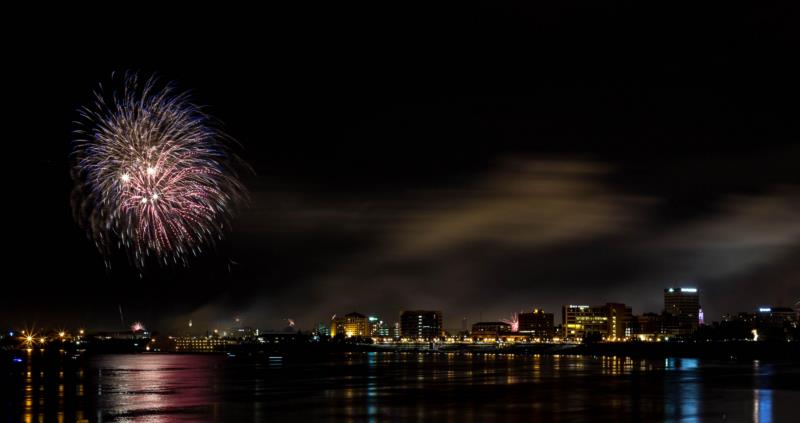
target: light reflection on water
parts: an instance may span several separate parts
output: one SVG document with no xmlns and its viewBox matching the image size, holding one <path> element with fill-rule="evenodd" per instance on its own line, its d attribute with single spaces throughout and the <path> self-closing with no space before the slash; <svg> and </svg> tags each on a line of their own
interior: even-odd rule
<svg viewBox="0 0 800 423">
<path fill-rule="evenodd" d="M 733 363 L 707 362 L 695 359 L 640 360 L 622 357 L 524 355 L 377 353 L 336 354 L 324 360 L 300 360 L 287 357 L 267 357 L 251 362 L 214 355 L 112 355 L 95 357 L 85 369 L 39 368 L 29 360 L 16 381 L 19 395 L 10 412 L 15 418 L 2 421 L 182 422 L 187 421 L 253 421 L 307 418 L 314 420 L 347 421 L 413 420 L 426 419 L 459 422 L 501 418 L 576 421 L 650 420 L 688 423 L 706 421 L 748 421 L 760 423 L 793 420 L 794 405 L 800 402 L 800 368 L 797 364 Z M 795 382 L 776 386 L 776 374 Z"/>
</svg>

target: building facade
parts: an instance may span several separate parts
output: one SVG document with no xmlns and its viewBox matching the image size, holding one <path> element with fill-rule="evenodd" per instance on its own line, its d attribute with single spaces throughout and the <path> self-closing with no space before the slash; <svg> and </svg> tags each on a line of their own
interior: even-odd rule
<svg viewBox="0 0 800 423">
<path fill-rule="evenodd" d="M 228 347 L 236 344 L 235 340 L 209 336 L 207 337 L 195 337 L 187 336 L 185 337 L 176 337 L 169 339 L 170 343 L 174 346 L 174 351 L 179 352 L 208 352 L 223 351 Z"/>
<path fill-rule="evenodd" d="M 476 342 L 494 342 L 498 340 L 501 340 L 505 337 L 513 335 L 512 331 L 511 324 L 505 322 L 501 322 L 479 322 L 472 325 L 471 338 Z"/>
<path fill-rule="evenodd" d="M 612 341 L 623 340 L 631 335 L 632 308 L 620 303 L 608 303 L 603 306 L 597 308 L 599 312 L 607 317 L 606 339 Z"/>
<path fill-rule="evenodd" d="M 699 314 L 700 310 L 699 291 L 697 288 L 664 288 L 664 309 L 666 316 L 664 324 L 667 333 L 673 335 L 688 335 L 694 332 L 699 326 Z"/>
<path fill-rule="evenodd" d="M 535 309 L 532 311 L 519 313 L 517 317 L 519 326 L 518 333 L 525 334 L 533 338 L 546 339 L 551 339 L 554 335 L 554 317 L 552 313 L 546 313 L 540 309 Z"/>
<path fill-rule="evenodd" d="M 390 338 L 390 328 L 388 324 L 381 320 L 379 316 L 375 315 L 369 315 L 367 319 L 369 327 L 369 336 L 373 337 L 382 338 Z"/>
<path fill-rule="evenodd" d="M 421 310 L 410 310 L 401 312 L 400 318 L 401 338 L 427 340 L 437 339 L 443 337 L 443 321 L 441 311 Z"/>
<path fill-rule="evenodd" d="M 579 340 L 584 338 L 591 333 L 598 334 L 604 338 L 608 336 L 608 318 L 604 309 L 596 307 L 591 307 L 587 305 L 564 305 L 562 308 L 562 325 L 564 338 L 572 340 Z"/>
<path fill-rule="evenodd" d="M 659 338 L 663 333 L 663 319 L 662 315 L 655 313 L 645 313 L 635 317 L 632 323 L 632 335 L 638 339 L 644 341 L 653 341 Z"/>
<path fill-rule="evenodd" d="M 361 337 L 370 336 L 370 331 L 367 317 L 365 315 L 355 312 L 353 312 L 341 317 L 334 318 L 331 325 L 331 336 L 342 335 L 346 337 L 350 337 L 357 336 Z"/>
</svg>

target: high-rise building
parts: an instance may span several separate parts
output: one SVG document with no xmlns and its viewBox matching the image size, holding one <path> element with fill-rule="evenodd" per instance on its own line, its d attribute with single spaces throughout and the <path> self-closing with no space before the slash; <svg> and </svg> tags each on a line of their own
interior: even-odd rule
<svg viewBox="0 0 800 423">
<path fill-rule="evenodd" d="M 583 339 L 587 334 L 596 333 L 605 338 L 608 334 L 608 318 L 605 310 L 597 307 L 591 307 L 587 305 L 564 305 L 562 308 L 562 325 L 564 333 L 563 336 L 568 339 Z"/>
<path fill-rule="evenodd" d="M 697 329 L 699 324 L 699 313 L 700 309 L 699 296 L 699 292 L 697 288 L 682 288 L 664 288 L 664 301 L 665 313 L 669 316 L 664 323 L 668 333 L 672 335 L 689 335 Z"/>
<path fill-rule="evenodd" d="M 517 332 L 528 335 L 533 338 L 548 339 L 552 338 L 554 333 L 554 317 L 552 313 L 544 313 L 544 311 L 540 309 L 534 309 L 530 312 L 522 312 L 517 315 L 519 328 Z"/>
<path fill-rule="evenodd" d="M 315 328 L 314 333 L 318 336 L 330 336 L 331 332 L 331 327 L 328 325 L 324 323 L 318 323 L 316 327 Z"/>
<path fill-rule="evenodd" d="M 402 311 L 400 318 L 401 334 L 401 338 L 430 340 L 443 337 L 442 313 L 440 311 L 420 310 Z"/>
<path fill-rule="evenodd" d="M 785 324 L 791 324 L 796 322 L 796 315 L 794 310 L 787 307 L 774 306 L 772 307 L 759 307 L 758 312 L 757 319 L 761 325 L 769 325 L 779 327 L 783 326 Z"/>
<path fill-rule="evenodd" d="M 597 311 L 603 314 L 607 317 L 607 327 L 606 331 L 608 340 L 621 340 L 630 335 L 629 329 L 632 318 L 632 308 L 620 303 L 608 303 L 603 306 L 596 307 Z"/>
<path fill-rule="evenodd" d="M 368 321 L 368 328 L 369 336 L 376 337 L 386 338 L 390 336 L 390 329 L 388 325 L 376 315 L 369 315 L 367 319 Z"/>
<path fill-rule="evenodd" d="M 370 336 L 368 321 L 367 317 L 365 315 L 355 312 L 353 312 L 341 317 L 334 318 L 331 327 L 331 336 L 336 336 L 342 333 L 345 337 L 360 336 Z"/>
</svg>

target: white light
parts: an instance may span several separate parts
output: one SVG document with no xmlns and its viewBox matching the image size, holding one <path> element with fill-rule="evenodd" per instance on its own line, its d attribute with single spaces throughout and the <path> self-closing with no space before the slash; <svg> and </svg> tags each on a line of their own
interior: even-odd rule
<svg viewBox="0 0 800 423">
<path fill-rule="evenodd" d="M 146 171 L 147 175 L 152 176 L 156 174 L 156 168 L 151 166 L 152 167 L 147 167 Z"/>
<path fill-rule="evenodd" d="M 671 293 L 675 291 L 674 290 L 673 288 L 669 288 L 668 291 L 669 292 Z"/>
<path fill-rule="evenodd" d="M 681 292 L 685 292 L 696 293 L 697 291 L 697 289 L 695 288 L 681 288 Z"/>
<path fill-rule="evenodd" d="M 143 204 L 147 203 L 147 198 L 142 198 L 141 200 L 141 204 L 142 202 Z"/>
<path fill-rule="evenodd" d="M 128 182 L 130 179 L 130 175 L 127 173 L 125 173 L 121 175 L 121 178 L 122 182 Z"/>
<path fill-rule="evenodd" d="M 152 196 L 152 200 L 157 200 L 159 197 L 157 193 L 154 193 Z"/>
<path fill-rule="evenodd" d="M 771 308 L 767 307 L 761 307 L 760 309 L 759 307 L 759 312 L 766 313 L 767 313 L 771 312 Z"/>
</svg>

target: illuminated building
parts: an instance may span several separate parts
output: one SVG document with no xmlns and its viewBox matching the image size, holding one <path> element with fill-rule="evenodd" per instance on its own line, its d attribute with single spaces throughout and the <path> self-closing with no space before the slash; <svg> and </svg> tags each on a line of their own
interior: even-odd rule
<svg viewBox="0 0 800 423">
<path fill-rule="evenodd" d="M 370 336 L 369 326 L 367 317 L 364 315 L 356 312 L 352 312 L 342 317 L 338 317 L 333 320 L 331 327 L 331 336 L 336 336 L 340 334 L 344 335 L 346 337 L 361 336 L 359 337 Z"/>
<path fill-rule="evenodd" d="M 511 324 L 504 322 L 479 322 L 472 325 L 472 329 L 471 336 L 474 341 L 481 342 L 501 340 L 504 337 L 512 335 Z"/>
<path fill-rule="evenodd" d="M 667 332 L 673 335 L 689 335 L 697 329 L 699 324 L 699 313 L 700 309 L 699 296 L 699 291 L 695 288 L 666 288 L 664 291 L 664 304 L 665 312 L 669 315 L 665 325 Z"/>
<path fill-rule="evenodd" d="M 552 313 L 544 313 L 544 311 L 540 309 L 535 309 L 531 312 L 525 312 L 519 313 L 517 317 L 519 326 L 518 332 L 534 338 L 545 339 L 551 339 L 554 334 L 554 317 Z"/>
<path fill-rule="evenodd" d="M 237 342 L 229 339 L 223 339 L 216 337 L 175 337 L 170 340 L 174 345 L 174 351 L 179 352 L 207 352 L 222 351 L 229 345 L 233 345 Z"/>
<path fill-rule="evenodd" d="M 238 327 L 236 328 L 232 328 L 227 331 L 227 337 L 239 339 L 250 339 L 255 338 L 258 332 L 258 329 L 254 329 L 250 327 Z"/>
<path fill-rule="evenodd" d="M 608 334 L 608 319 L 606 310 L 601 307 L 591 307 L 587 305 L 564 305 L 562 308 L 562 318 L 563 336 L 567 339 L 575 340 L 585 338 L 586 334 L 596 333 L 605 338 Z"/>
<path fill-rule="evenodd" d="M 400 318 L 401 338 L 431 340 L 443 337 L 442 313 L 440 311 L 420 310 L 402 311 Z"/>
<path fill-rule="evenodd" d="M 395 322 L 393 326 L 393 338 L 398 339 L 402 338 L 401 337 L 401 333 L 400 322 Z"/>
<path fill-rule="evenodd" d="M 759 307 L 758 311 L 757 320 L 762 326 L 769 326 L 780 327 L 786 324 L 790 325 L 796 321 L 796 316 L 795 311 L 787 307 Z"/>
<path fill-rule="evenodd" d="M 324 323 L 318 323 L 314 331 L 316 335 L 321 336 L 331 336 L 331 327 Z"/>
<path fill-rule="evenodd" d="M 369 336 L 374 337 L 386 338 L 390 337 L 390 329 L 388 325 L 376 315 L 369 315 L 367 319 L 368 321 L 368 330 Z"/>
<path fill-rule="evenodd" d="M 638 339 L 644 341 L 649 340 L 651 341 L 656 339 L 663 334 L 663 319 L 662 315 L 655 313 L 645 313 L 632 319 L 632 335 Z"/>
<path fill-rule="evenodd" d="M 629 328 L 632 318 L 632 309 L 624 304 L 618 303 L 608 303 L 603 306 L 594 308 L 607 317 L 607 324 L 606 335 L 608 340 L 620 340 L 625 339 L 630 332 Z"/>
</svg>

